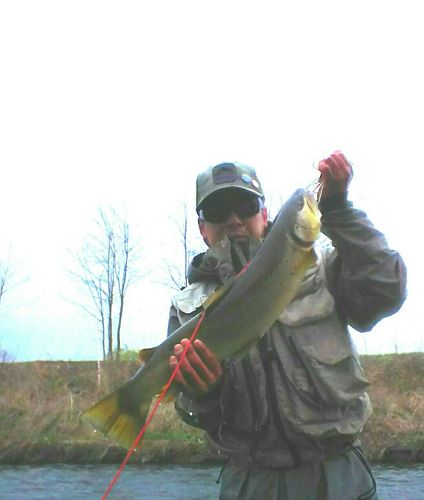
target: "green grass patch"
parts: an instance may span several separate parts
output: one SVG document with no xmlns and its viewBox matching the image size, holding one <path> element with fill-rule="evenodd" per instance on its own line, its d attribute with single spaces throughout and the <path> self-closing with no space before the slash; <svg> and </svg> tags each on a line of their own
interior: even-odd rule
<svg viewBox="0 0 424 500">
<path fill-rule="evenodd" d="M 179 441 L 194 442 L 205 441 L 204 437 L 202 432 L 186 432 L 182 430 L 173 430 L 169 431 L 150 431 L 146 433 L 145 440 L 156 440 Z"/>
</svg>

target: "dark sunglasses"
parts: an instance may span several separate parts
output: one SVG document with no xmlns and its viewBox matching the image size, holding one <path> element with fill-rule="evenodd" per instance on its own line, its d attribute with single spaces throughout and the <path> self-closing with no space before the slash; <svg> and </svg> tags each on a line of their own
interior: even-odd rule
<svg viewBox="0 0 424 500">
<path fill-rule="evenodd" d="M 239 218 L 243 219 L 255 216 L 263 207 L 263 200 L 259 197 L 231 202 L 223 203 L 209 207 L 205 207 L 199 211 L 199 218 L 211 223 L 221 223 L 228 219 L 231 213 L 235 212 Z"/>
</svg>

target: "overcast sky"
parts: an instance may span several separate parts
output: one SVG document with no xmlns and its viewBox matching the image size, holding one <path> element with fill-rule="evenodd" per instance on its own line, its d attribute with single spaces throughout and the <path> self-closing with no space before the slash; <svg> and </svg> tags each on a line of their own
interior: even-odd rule
<svg viewBox="0 0 424 500">
<path fill-rule="evenodd" d="M 123 343 L 134 348 L 156 344 L 164 339 L 171 291 L 157 283 L 156 271 L 175 246 L 175 235 L 170 220 L 184 199 L 193 208 L 195 176 L 201 170 L 220 161 L 241 161 L 255 166 L 271 202 L 288 197 L 297 187 L 305 187 L 317 177 L 312 163 L 335 149 L 342 149 L 355 165 L 350 197 L 386 235 L 391 245 L 402 253 L 409 270 L 408 299 L 400 313 L 381 322 L 370 334 L 353 336 L 361 353 L 424 350 L 424 333 L 421 320 L 423 271 L 421 262 L 424 81 L 422 70 L 423 29 L 418 1 L 298 1 L 294 2 L 206 1 L 109 2 L 105 1 L 13 1 L 0 3 L 0 157 L 1 179 L 0 204 L 0 258 L 11 257 L 22 283 L 9 293 L 0 310 L 0 344 L 18 359 L 95 359 L 100 353 L 94 322 L 72 303 L 82 297 L 67 273 L 70 253 L 77 251 L 100 206 L 112 206 L 125 212 L 135 235 L 141 239 L 144 248 L 143 267 L 153 273 L 130 294 Z"/>
</svg>

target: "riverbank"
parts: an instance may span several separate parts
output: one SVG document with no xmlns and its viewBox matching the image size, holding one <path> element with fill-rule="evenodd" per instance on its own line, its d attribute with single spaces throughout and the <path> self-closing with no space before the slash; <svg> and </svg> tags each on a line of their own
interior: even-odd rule
<svg viewBox="0 0 424 500">
<path fill-rule="evenodd" d="M 87 362 L 34 362 L 30 363 L 0 363 L 0 463 L 9 464 L 74 463 L 78 464 L 97 463 L 118 463 L 125 457 L 125 450 L 96 433 L 79 419 L 81 412 L 135 372 L 138 367 L 136 363 L 127 362 L 118 364 Z M 371 383 L 369 390 L 375 412 L 365 427 L 362 440 L 364 448 L 372 461 L 396 463 L 424 462 L 424 353 L 419 353 L 371 356 L 363 356 L 361 360 L 367 376 Z M 166 463 L 215 463 L 222 460 L 209 446 L 202 432 L 181 422 L 174 411 L 172 402 L 161 406 L 146 435 L 141 452 L 131 457 L 131 462 Z"/>
</svg>

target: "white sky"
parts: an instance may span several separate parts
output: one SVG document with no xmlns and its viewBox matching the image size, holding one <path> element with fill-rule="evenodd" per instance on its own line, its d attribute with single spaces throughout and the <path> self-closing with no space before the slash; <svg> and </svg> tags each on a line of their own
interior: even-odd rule
<svg viewBox="0 0 424 500">
<path fill-rule="evenodd" d="M 93 321 L 68 301 L 75 298 L 76 289 L 68 275 L 69 252 L 75 252 L 101 204 L 125 209 L 134 231 L 145 244 L 145 267 L 154 271 L 173 246 L 168 218 L 185 198 L 193 206 L 195 174 L 216 162 L 236 160 L 255 165 L 270 200 L 283 199 L 299 186 L 306 187 L 316 176 L 312 162 L 340 147 L 354 163 L 355 173 L 350 194 L 357 207 L 365 210 L 407 262 L 409 273 L 409 297 L 400 313 L 381 322 L 370 334 L 354 336 L 361 353 L 424 350 L 424 333 L 419 314 L 422 301 L 423 272 L 421 262 L 424 81 L 422 70 L 423 29 L 419 1 L 216 1 L 113 2 L 109 1 L 13 1 L 0 3 L 0 158 L 1 180 L 0 209 L 0 258 L 10 254 L 26 281 L 10 293 L 0 311 L 0 344 L 19 359 L 95 359 L 99 352 Z M 131 295 L 123 342 L 133 348 L 157 344 L 165 338 L 170 291 L 145 279 Z"/>
</svg>

